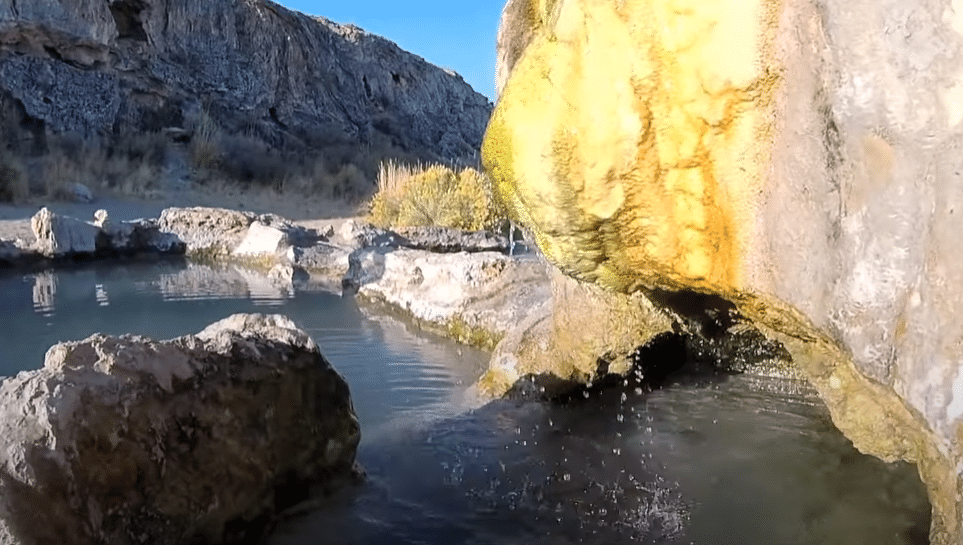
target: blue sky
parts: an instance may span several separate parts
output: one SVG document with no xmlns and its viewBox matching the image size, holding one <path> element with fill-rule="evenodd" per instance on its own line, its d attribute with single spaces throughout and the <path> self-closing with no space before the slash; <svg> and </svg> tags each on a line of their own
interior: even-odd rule
<svg viewBox="0 0 963 545">
<path fill-rule="evenodd" d="M 506 0 L 355 0 L 337 2 L 309 0 L 274 0 L 286 7 L 309 14 L 322 16 L 339 23 L 352 23 L 370 32 L 386 37 L 408 51 L 414 53 L 439 66 L 455 70 L 478 92 L 494 100 L 495 40 L 499 16 Z"/>
</svg>

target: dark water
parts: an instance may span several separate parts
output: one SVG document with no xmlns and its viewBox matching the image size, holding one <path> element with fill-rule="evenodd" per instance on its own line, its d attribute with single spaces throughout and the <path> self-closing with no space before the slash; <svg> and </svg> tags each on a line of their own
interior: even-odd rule
<svg viewBox="0 0 963 545">
<path fill-rule="evenodd" d="M 0 277 L 3 316 L 1 374 L 39 367 L 46 347 L 59 340 L 82 338 L 96 331 L 141 333 L 162 339 L 200 330 L 209 323 L 236 312 L 279 312 L 287 315 L 312 334 L 326 356 L 347 378 L 364 433 L 358 457 L 369 476 L 365 484 L 323 501 L 323 509 L 308 508 L 285 517 L 269 541 L 274 544 L 440 544 L 694 543 L 707 545 L 900 544 L 926 543 L 930 509 L 913 466 L 889 465 L 858 453 L 832 426 L 823 405 L 806 385 L 792 380 L 743 376 L 683 381 L 653 392 L 616 388 L 564 405 L 502 401 L 471 409 L 462 400 L 466 388 L 481 372 L 488 355 L 411 331 L 391 318 L 367 318 L 350 299 L 319 291 L 279 287 L 257 274 L 240 270 L 151 264 Z"/>
</svg>

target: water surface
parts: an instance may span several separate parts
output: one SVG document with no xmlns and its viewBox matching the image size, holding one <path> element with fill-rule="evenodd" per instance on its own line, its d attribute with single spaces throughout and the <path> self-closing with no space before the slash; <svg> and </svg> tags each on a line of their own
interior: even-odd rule
<svg viewBox="0 0 963 545">
<path fill-rule="evenodd" d="M 807 385 L 794 380 L 741 376 L 678 380 L 662 390 L 642 391 L 630 386 L 597 392 L 563 405 L 504 400 L 473 409 L 463 403 L 465 390 L 482 371 L 488 355 L 424 334 L 391 318 L 366 316 L 351 298 L 308 288 L 277 285 L 259 274 L 241 269 L 157 263 L 91 268 L 0 277 L 4 321 L 0 341 L 8 348 L 0 361 L 0 374 L 41 367 L 44 351 L 56 341 L 83 338 L 94 332 L 142 334 L 162 339 L 193 332 L 235 312 L 276 312 L 286 314 L 312 335 L 325 355 L 348 380 L 363 432 L 358 457 L 368 474 L 366 483 L 285 518 L 268 541 L 274 544 L 478 544 L 655 543 L 720 545 L 897 544 L 926 543 L 930 510 L 914 467 L 887 463 L 859 454 L 831 424 L 826 409 Z"/>
</svg>

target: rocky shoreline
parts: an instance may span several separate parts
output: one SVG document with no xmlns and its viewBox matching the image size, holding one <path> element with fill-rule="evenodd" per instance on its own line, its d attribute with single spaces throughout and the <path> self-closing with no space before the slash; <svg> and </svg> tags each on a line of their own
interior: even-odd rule
<svg viewBox="0 0 963 545">
<path fill-rule="evenodd" d="M 0 239 L 0 268 L 39 269 L 104 259 L 185 257 L 194 261 L 237 264 L 265 271 L 269 278 L 282 284 L 311 283 L 335 292 L 348 291 L 365 300 L 384 305 L 422 327 L 450 337 L 458 341 L 490 350 L 534 309 L 545 304 L 552 297 L 545 264 L 532 254 L 510 256 L 508 238 L 483 231 L 473 232 L 437 227 L 408 228 L 397 232 L 352 219 L 307 227 L 276 215 L 209 207 L 164 208 L 157 218 L 112 222 L 106 210 L 97 210 L 93 221 L 85 221 L 42 209 L 30 219 L 35 241 Z"/>
<path fill-rule="evenodd" d="M 83 341 L 57 344 L 49 351 L 44 368 L 0 381 L 4 453 L 0 458 L 0 543 L 23 544 L 53 541 L 83 543 L 182 542 L 202 535 L 207 542 L 232 542 L 262 532 L 278 513 L 304 498 L 305 490 L 286 491 L 293 482 L 333 491 L 361 474 L 353 462 L 359 434 L 346 382 L 330 367 L 306 333 L 282 316 L 236 315 L 208 327 L 196 335 L 160 342 L 140 337 L 95 335 Z M 352 219 L 314 229 L 274 215 L 215 208 L 165 208 L 157 218 L 113 222 L 106 211 L 98 211 L 90 222 L 41 209 L 30 221 L 36 241 L 0 240 L 0 270 L 54 268 L 86 262 L 129 258 L 184 259 L 265 271 L 271 282 L 291 287 L 306 283 L 382 305 L 422 327 L 489 350 L 535 307 L 551 298 L 544 264 L 533 256 L 508 256 L 508 239 L 488 233 L 425 227 L 395 232 Z M 288 379 L 314 386 L 312 392 L 276 405 Z M 292 432 L 280 420 L 259 432 L 263 415 L 317 430 L 305 437 Z M 214 498 L 206 494 L 204 474 L 218 477 Z M 238 444 L 237 437 L 254 438 L 256 445 Z M 134 499 L 115 490 L 140 490 Z M 214 466 L 240 468 L 223 475 Z M 60 512 L 74 513 L 57 521 Z"/>
</svg>

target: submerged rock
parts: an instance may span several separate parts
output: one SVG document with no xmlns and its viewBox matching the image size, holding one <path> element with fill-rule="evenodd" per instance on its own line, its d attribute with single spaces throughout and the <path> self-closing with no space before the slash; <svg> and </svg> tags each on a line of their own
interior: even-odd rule
<svg viewBox="0 0 963 545">
<path fill-rule="evenodd" d="M 198 334 L 158 342 L 143 337 L 94 335 L 87 340 L 57 344 L 48 351 L 44 367 L 0 381 L 0 539 L 4 543 L 134 544 L 139 543 L 175 544 L 200 541 L 214 543 L 253 538 L 273 513 L 303 499 L 312 483 L 331 488 L 358 474 L 353 460 L 360 435 L 347 384 L 318 351 L 314 341 L 287 318 L 276 315 L 236 315 L 212 324 Z"/>
<path fill-rule="evenodd" d="M 567 275 L 617 293 L 642 297 L 672 317 L 680 295 L 710 296 L 728 302 L 755 329 L 783 347 L 824 398 L 838 427 L 862 450 L 888 460 L 904 459 L 918 463 L 933 505 L 932 543 L 963 543 L 963 343 L 963 247 L 958 240 L 963 228 L 963 102 L 963 13 L 938 3 L 793 0 L 779 3 L 762 0 L 692 4 L 684 10 L 667 0 L 629 0 L 614 2 L 516 0 L 506 6 L 499 34 L 499 79 L 505 84 L 484 141 L 483 160 L 509 213 L 530 230 L 547 258 Z M 582 343 L 604 338 L 607 330 L 584 329 Z M 605 309 L 610 303 L 603 297 L 583 303 Z"/>
</svg>

